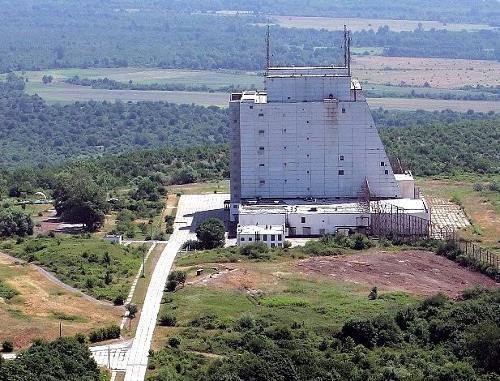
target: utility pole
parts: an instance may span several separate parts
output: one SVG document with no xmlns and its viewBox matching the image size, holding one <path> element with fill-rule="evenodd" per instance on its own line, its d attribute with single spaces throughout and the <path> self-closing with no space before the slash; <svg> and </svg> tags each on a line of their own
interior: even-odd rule
<svg viewBox="0 0 500 381">
<path fill-rule="evenodd" d="M 145 278 L 145 253 L 143 249 L 142 252 L 142 278 Z"/>
<path fill-rule="evenodd" d="M 59 325 L 59 338 L 63 337 L 62 336 L 62 322 L 60 322 Z"/>
<path fill-rule="evenodd" d="M 347 33 L 347 61 L 348 75 L 351 76 L 351 44 L 352 40 L 351 39 L 351 34 L 349 30 Z"/>
</svg>

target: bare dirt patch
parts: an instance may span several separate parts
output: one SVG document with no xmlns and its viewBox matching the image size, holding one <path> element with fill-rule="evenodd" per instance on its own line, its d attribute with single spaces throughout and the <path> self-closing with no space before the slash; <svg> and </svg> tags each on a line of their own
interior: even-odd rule
<svg viewBox="0 0 500 381">
<path fill-rule="evenodd" d="M 12 340 L 16 348 L 28 347 L 35 338 L 54 339 L 59 336 L 59 324 L 61 321 L 63 328 L 63 335 L 73 335 L 79 332 L 86 333 L 97 327 L 119 322 L 122 312 L 121 308 L 90 301 L 75 293 L 69 291 L 54 283 L 31 265 L 21 264 L 0 253 L 0 275 L 7 283 L 18 291 L 19 295 L 9 301 L 0 298 L 0 340 Z"/>
<path fill-rule="evenodd" d="M 220 289 L 228 289 L 244 291 L 252 293 L 256 291 L 271 288 L 275 290 L 279 285 L 281 277 L 281 273 L 275 269 L 268 268 L 270 264 L 263 266 L 258 264 L 238 263 L 233 264 L 226 264 L 222 265 L 218 264 L 206 266 L 203 267 L 211 269 L 212 273 L 190 279 L 190 284 L 203 285 Z"/>
<path fill-rule="evenodd" d="M 296 266 L 304 273 L 322 274 L 336 280 L 376 286 L 386 290 L 407 292 L 418 295 L 427 296 L 440 292 L 454 298 L 458 297 L 464 289 L 479 285 L 489 288 L 500 287 L 500 285 L 481 273 L 470 271 L 447 259 L 426 251 L 411 250 L 396 253 L 392 252 L 372 251 L 354 255 L 337 257 L 316 257 L 300 261 Z"/>
</svg>

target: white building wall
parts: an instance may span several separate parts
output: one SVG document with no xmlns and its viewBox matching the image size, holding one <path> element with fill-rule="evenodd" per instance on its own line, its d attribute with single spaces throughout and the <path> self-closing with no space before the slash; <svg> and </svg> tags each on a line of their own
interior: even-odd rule
<svg viewBox="0 0 500 381">
<path fill-rule="evenodd" d="M 277 102 L 257 104 L 243 102 L 240 107 L 241 171 L 241 198 L 248 198 L 343 197 L 352 198 L 359 197 L 366 177 L 374 197 L 400 197 L 400 192 L 391 167 L 366 101 L 350 102 L 334 102 L 328 100 L 321 102 L 284 103 Z"/>
</svg>

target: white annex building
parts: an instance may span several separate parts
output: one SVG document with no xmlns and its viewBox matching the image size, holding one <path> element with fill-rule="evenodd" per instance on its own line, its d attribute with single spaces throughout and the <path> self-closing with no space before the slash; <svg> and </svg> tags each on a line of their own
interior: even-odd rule
<svg viewBox="0 0 500 381">
<path fill-rule="evenodd" d="M 401 209 L 428 218 L 427 206 L 419 197 L 411 173 L 395 174 L 380 138 L 360 83 L 351 77 L 348 35 L 345 35 L 345 66 L 338 67 L 268 67 L 265 80 L 267 91 L 250 91 L 231 94 L 229 107 L 231 159 L 231 195 L 230 218 L 248 231 L 253 227 L 270 225 L 285 226 L 287 235 L 308 236 L 334 232 L 339 228 L 353 228 L 369 225 L 369 216 L 375 200 L 393 200 Z"/>
</svg>

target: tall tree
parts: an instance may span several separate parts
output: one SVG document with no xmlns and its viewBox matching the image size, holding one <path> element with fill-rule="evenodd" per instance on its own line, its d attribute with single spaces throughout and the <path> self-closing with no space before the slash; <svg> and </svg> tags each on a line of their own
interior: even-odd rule
<svg viewBox="0 0 500 381">
<path fill-rule="evenodd" d="M 55 206 L 58 215 L 65 221 L 72 223 L 83 223 L 88 231 L 95 231 L 100 227 L 104 221 L 105 215 L 109 208 L 106 198 L 106 192 L 101 186 L 97 184 L 89 173 L 80 169 L 78 169 L 71 173 L 66 172 L 61 175 L 59 179 L 58 184 L 54 192 Z"/>
</svg>

